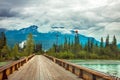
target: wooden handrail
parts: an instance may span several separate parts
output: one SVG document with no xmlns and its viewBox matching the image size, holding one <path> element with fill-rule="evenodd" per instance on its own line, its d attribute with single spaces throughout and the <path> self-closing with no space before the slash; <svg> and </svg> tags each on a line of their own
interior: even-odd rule
<svg viewBox="0 0 120 80">
<path fill-rule="evenodd" d="M 16 69 L 17 71 L 19 67 L 20 67 L 32 58 L 35 54 L 33 54 L 29 56 L 24 58 L 10 63 L 4 66 L 0 67 L 0 80 L 8 79 L 8 75 L 12 74 Z"/>
<path fill-rule="evenodd" d="M 100 72 L 87 68 L 73 64 L 74 63 L 67 62 L 63 60 L 50 56 L 49 56 L 45 54 L 43 55 L 48 58 L 54 62 L 61 66 L 67 70 L 68 70 L 75 74 L 81 78 L 83 78 L 85 80 L 100 80 L 98 79 L 103 80 L 120 80 L 120 78 L 111 76 L 104 73 Z"/>
</svg>

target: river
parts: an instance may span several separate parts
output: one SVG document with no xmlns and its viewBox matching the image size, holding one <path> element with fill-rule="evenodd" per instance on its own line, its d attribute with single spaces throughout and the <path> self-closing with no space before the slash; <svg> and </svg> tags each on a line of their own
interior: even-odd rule
<svg viewBox="0 0 120 80">
<path fill-rule="evenodd" d="M 86 67 L 92 69 L 102 72 L 112 75 L 119 77 L 120 77 L 120 61 L 118 60 L 69 60 L 69 61 L 78 65 Z"/>
</svg>

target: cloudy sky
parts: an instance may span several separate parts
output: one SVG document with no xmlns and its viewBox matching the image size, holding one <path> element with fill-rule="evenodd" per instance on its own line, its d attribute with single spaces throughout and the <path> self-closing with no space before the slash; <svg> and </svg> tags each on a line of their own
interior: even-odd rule
<svg viewBox="0 0 120 80">
<path fill-rule="evenodd" d="M 31 25 L 36 25 L 39 27 L 38 31 L 43 32 L 47 32 L 53 29 L 53 27 L 66 27 L 63 29 L 58 29 L 60 30 L 67 33 L 72 29 L 76 29 L 79 30 L 79 33 L 84 35 L 91 36 L 95 37 L 97 40 L 100 40 L 100 37 L 104 37 L 105 38 L 109 33 L 111 40 L 114 34 L 117 38 L 119 43 L 120 43 L 120 0 L 0 0 L 0 28 L 15 29 L 19 29 L 27 27 Z"/>
</svg>

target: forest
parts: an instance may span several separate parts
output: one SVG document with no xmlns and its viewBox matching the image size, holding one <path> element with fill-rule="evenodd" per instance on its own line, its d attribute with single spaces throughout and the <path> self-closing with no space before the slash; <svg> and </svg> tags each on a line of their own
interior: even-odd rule
<svg viewBox="0 0 120 80">
<path fill-rule="evenodd" d="M 69 39 L 66 35 L 64 44 L 58 45 L 54 44 L 52 48 L 50 48 L 47 54 L 52 55 L 50 56 L 54 56 L 58 58 L 69 59 L 120 59 L 120 50 L 117 45 L 117 40 L 115 36 L 114 34 L 112 42 L 109 41 L 109 35 L 107 35 L 105 42 L 102 41 L 104 41 L 102 36 L 101 39 L 100 44 L 96 43 L 95 44 L 93 39 L 89 39 L 88 37 L 88 40 L 85 46 L 82 46 L 80 42 L 80 39 L 78 33 L 75 36 L 74 40 L 71 44 L 70 39 L 70 37 Z"/>
<path fill-rule="evenodd" d="M 24 45 L 24 48 L 21 48 L 19 45 L 19 43 L 15 43 L 13 47 L 8 46 L 7 44 L 7 42 L 8 44 L 7 39 L 4 32 L 1 32 L 0 35 L 0 61 L 13 60 L 17 60 L 30 55 L 34 53 L 38 54 L 42 53 L 42 45 L 40 44 L 35 44 L 34 39 L 33 41 L 33 37 L 31 33 L 29 34 L 28 34 L 26 42 Z"/>
<path fill-rule="evenodd" d="M 117 40 L 115 36 L 113 36 L 113 38 L 112 42 L 109 42 L 109 35 L 107 35 L 106 40 L 106 42 L 104 42 L 103 37 L 101 37 L 101 41 L 100 44 L 96 43 L 94 43 L 94 41 L 95 40 L 87 38 L 89 39 L 88 40 L 86 44 L 87 45 L 82 46 L 80 42 L 80 38 L 78 34 L 76 34 L 74 38 L 74 41 L 72 42 L 70 42 L 70 38 L 66 36 L 65 37 L 64 44 L 56 45 L 58 44 L 53 44 L 53 46 L 46 52 L 47 54 L 58 58 L 67 59 L 120 59 L 120 50 L 117 45 Z M 7 44 L 7 42 L 8 44 L 7 39 L 4 32 L 1 32 L 0 35 L 0 61 L 11 60 L 17 60 L 24 57 L 28 56 L 34 53 L 36 54 L 40 54 L 44 53 L 42 48 L 42 44 L 35 44 L 34 39 L 33 41 L 33 37 L 31 33 L 29 34 L 28 34 L 26 42 L 24 45 L 24 48 L 21 48 L 19 45 L 19 43 L 15 43 L 13 47 L 8 46 Z"/>
</svg>

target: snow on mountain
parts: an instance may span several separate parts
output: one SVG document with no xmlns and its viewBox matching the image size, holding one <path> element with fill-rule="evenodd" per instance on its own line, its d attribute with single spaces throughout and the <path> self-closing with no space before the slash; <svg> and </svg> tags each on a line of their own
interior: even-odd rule
<svg viewBox="0 0 120 80">
<path fill-rule="evenodd" d="M 30 33 L 34 34 L 33 35 L 34 41 L 37 43 L 42 43 L 44 49 L 48 49 L 54 44 L 62 44 L 64 43 L 64 39 L 65 37 L 70 38 L 70 42 L 73 42 L 74 40 L 74 38 L 75 34 L 73 30 L 64 30 L 66 29 L 56 30 L 54 29 L 47 33 L 43 33 L 39 32 L 38 31 L 37 29 L 39 28 L 35 25 L 33 25 L 27 28 L 25 28 L 18 30 L 9 30 L 5 31 L 6 37 L 7 37 L 7 41 L 9 46 L 12 46 L 16 43 L 21 43 L 22 46 L 22 42 L 23 42 L 27 39 L 27 35 Z M 93 43 L 98 43 L 100 42 L 95 39 L 96 38 L 91 37 L 87 37 L 83 35 L 79 34 L 80 40 L 80 42 L 83 46 L 87 43 L 88 39 L 89 38 L 93 40 L 95 42 Z"/>
</svg>

